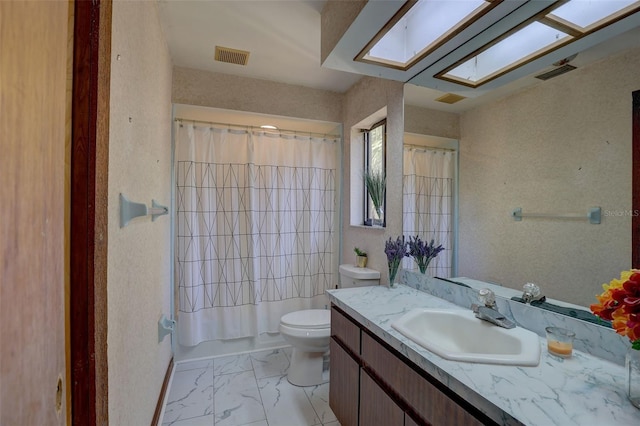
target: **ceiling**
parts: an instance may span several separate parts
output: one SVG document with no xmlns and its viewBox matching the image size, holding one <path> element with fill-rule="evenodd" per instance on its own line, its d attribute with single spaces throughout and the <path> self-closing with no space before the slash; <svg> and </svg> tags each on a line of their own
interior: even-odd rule
<svg viewBox="0 0 640 426">
<path fill-rule="evenodd" d="M 274 81 L 343 93 L 362 77 L 358 74 L 323 67 L 320 62 L 320 19 L 325 0 L 158 0 L 161 23 L 174 65 L 208 71 Z M 534 78 L 539 72 L 529 75 L 491 90 L 476 89 L 476 96 L 451 105 L 435 102 L 444 92 L 410 84 L 405 85 L 405 103 L 412 105 L 452 112 L 460 112 L 535 84 L 545 84 L 540 80 Z M 616 37 L 578 54 L 571 64 L 580 67 L 626 49 L 640 46 L 640 27 Z M 214 54 L 216 45 L 250 52 L 248 64 L 244 66 L 214 61 Z"/>
</svg>

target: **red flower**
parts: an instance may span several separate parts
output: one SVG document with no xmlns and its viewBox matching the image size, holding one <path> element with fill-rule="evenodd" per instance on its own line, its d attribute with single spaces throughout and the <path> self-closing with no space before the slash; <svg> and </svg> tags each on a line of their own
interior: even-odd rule
<svg viewBox="0 0 640 426">
<path fill-rule="evenodd" d="M 627 309 L 628 313 L 640 313 L 640 273 L 635 273 L 623 284 L 623 288 L 625 292 L 625 295 L 623 301 Z"/>
<path fill-rule="evenodd" d="M 635 341 L 640 339 L 640 315 L 636 314 L 630 314 L 626 325 L 628 326 L 627 335 L 631 341 Z"/>
<path fill-rule="evenodd" d="M 601 318 L 612 322 L 612 326 L 618 334 L 628 337 L 633 344 L 634 349 L 640 349 L 640 271 L 636 270 L 622 271 L 620 279 L 614 279 L 607 285 L 603 285 L 604 292 L 596 297 L 600 303 L 591 305 L 590 308 L 594 314 Z"/>
</svg>

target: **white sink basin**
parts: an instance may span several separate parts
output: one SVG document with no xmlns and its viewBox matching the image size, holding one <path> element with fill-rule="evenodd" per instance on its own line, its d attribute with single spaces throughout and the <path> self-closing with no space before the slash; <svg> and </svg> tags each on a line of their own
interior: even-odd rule
<svg viewBox="0 0 640 426">
<path fill-rule="evenodd" d="M 477 318 L 471 310 L 421 308 L 412 310 L 393 322 L 391 326 L 408 338 L 432 352 L 446 359 L 459 361 L 507 365 L 534 366 L 538 365 L 540 357 L 540 345 L 539 338 L 535 333 L 520 327 L 506 329 Z"/>
</svg>

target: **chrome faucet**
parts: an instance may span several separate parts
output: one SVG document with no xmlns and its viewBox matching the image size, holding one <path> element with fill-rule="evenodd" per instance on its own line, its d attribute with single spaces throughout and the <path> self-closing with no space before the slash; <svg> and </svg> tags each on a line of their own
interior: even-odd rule
<svg viewBox="0 0 640 426">
<path fill-rule="evenodd" d="M 477 318 L 484 320 L 504 328 L 510 329 L 516 327 L 515 323 L 507 318 L 497 310 L 495 302 L 495 295 L 490 289 L 480 289 L 478 296 L 481 305 L 473 304 L 471 307 Z"/>
</svg>

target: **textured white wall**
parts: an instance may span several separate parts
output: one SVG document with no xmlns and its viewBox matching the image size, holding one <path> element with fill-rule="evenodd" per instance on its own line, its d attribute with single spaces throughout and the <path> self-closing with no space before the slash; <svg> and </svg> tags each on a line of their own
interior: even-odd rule
<svg viewBox="0 0 640 426">
<path fill-rule="evenodd" d="M 152 197 L 163 205 L 170 206 L 171 146 L 171 87 L 172 65 L 159 23 L 156 2 L 115 1 L 113 7 L 109 172 L 108 296 L 108 348 L 109 422 L 114 425 L 147 425 L 151 423 L 165 373 L 171 357 L 171 345 L 169 336 L 159 345 L 157 324 L 162 313 L 170 313 L 170 216 L 161 216 L 153 223 L 149 217 L 135 219 L 125 228 L 119 228 L 119 193 L 125 194 L 130 200 L 150 205 Z"/>
<path fill-rule="evenodd" d="M 402 233 L 402 155 L 396 155 L 402 152 L 404 127 L 403 120 L 403 84 L 398 82 L 368 77 L 364 77 L 349 90 L 345 97 L 343 110 L 344 114 L 343 125 L 344 133 L 343 156 L 343 194 L 342 259 L 341 263 L 355 263 L 355 254 L 353 250 L 355 246 L 367 251 L 369 260 L 367 266 L 380 271 L 382 283 L 388 283 L 388 272 L 386 256 L 384 252 L 385 241 L 390 237 L 394 239 Z M 362 169 L 362 164 L 351 164 L 350 158 L 351 146 L 351 128 L 385 106 L 387 107 L 387 188 L 386 229 L 381 229 L 350 226 L 349 221 L 351 209 L 350 201 L 351 186 L 350 182 L 351 168 Z M 361 203 L 361 196 L 355 201 Z"/>
<path fill-rule="evenodd" d="M 620 271 L 631 266 L 631 217 L 603 217 L 601 225 L 592 225 L 585 221 L 525 219 L 515 222 L 510 215 L 513 208 L 520 207 L 526 212 L 586 212 L 590 206 L 601 206 L 604 211 L 622 212 L 631 210 L 631 92 L 640 89 L 640 50 L 634 50 L 569 73 L 463 114 L 461 118 L 460 165 L 460 220 L 459 275 L 495 282 L 520 290 L 527 281 L 541 285 L 544 295 L 588 306 L 595 301 L 594 295 L 601 292 L 601 284 L 619 275 Z"/>
<path fill-rule="evenodd" d="M 173 73 L 173 86 L 172 102 L 179 104 L 192 105 L 266 114 L 339 123 L 342 119 L 342 100 L 344 95 L 336 92 L 270 81 L 179 67 L 175 67 Z"/>
<path fill-rule="evenodd" d="M 459 139 L 460 135 L 460 119 L 459 114 L 440 111 L 409 105 L 405 105 L 404 120 L 404 132 L 455 139 Z"/>
</svg>

